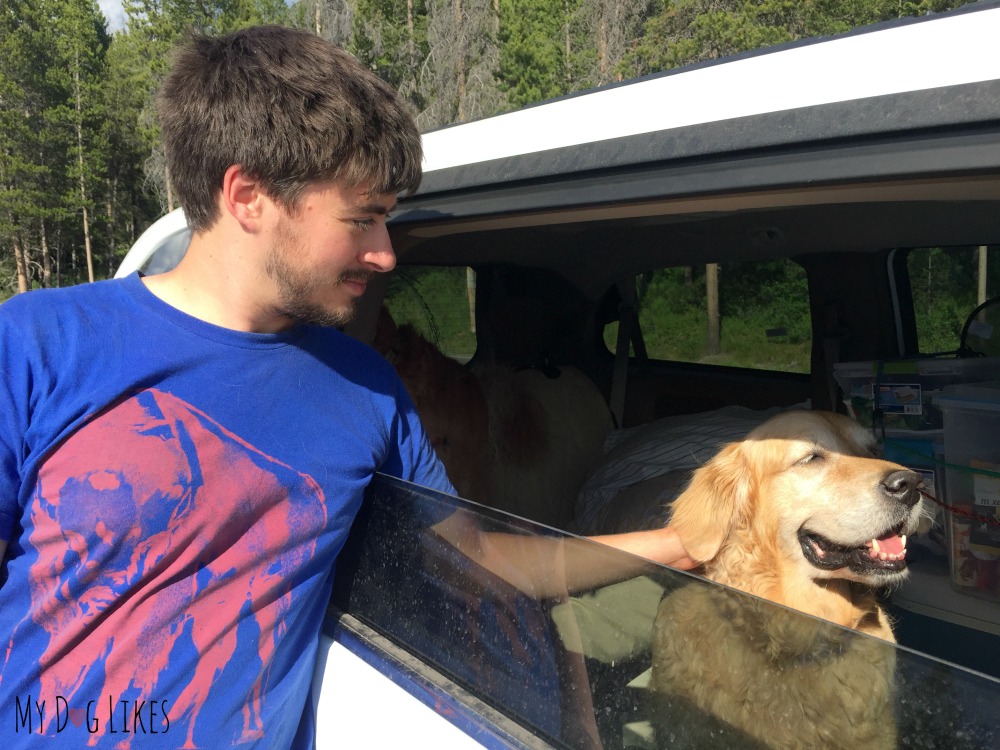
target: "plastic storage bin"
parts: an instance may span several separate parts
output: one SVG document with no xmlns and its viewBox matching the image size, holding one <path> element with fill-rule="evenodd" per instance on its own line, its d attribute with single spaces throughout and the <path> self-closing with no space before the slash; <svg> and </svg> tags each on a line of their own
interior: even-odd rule
<svg viewBox="0 0 1000 750">
<path fill-rule="evenodd" d="M 957 385 L 946 388 L 934 401 L 943 414 L 945 455 L 947 463 L 945 478 L 947 503 L 953 509 L 947 513 L 948 540 L 952 583 L 960 591 L 992 599 L 1000 599 L 1000 382 L 977 385 Z"/>
<path fill-rule="evenodd" d="M 866 426 L 872 426 L 873 410 L 877 405 L 883 416 L 882 426 L 892 429 L 919 430 L 941 429 L 943 420 L 939 408 L 934 402 L 934 397 L 946 387 L 957 384 L 966 384 L 992 380 L 1000 377 L 1000 358 L 914 359 L 892 361 L 869 361 L 834 364 L 834 376 L 843 391 L 845 404 L 850 415 Z"/>
<path fill-rule="evenodd" d="M 908 430 L 886 430 L 882 444 L 882 452 L 885 459 L 902 465 L 921 474 L 926 491 L 941 502 L 946 502 L 945 491 L 945 459 L 943 430 L 912 431 Z M 943 566 L 948 564 L 947 522 L 944 510 L 940 505 L 928 503 L 927 512 L 932 518 L 932 526 L 924 532 L 911 536 L 910 544 L 920 546 Z"/>
</svg>

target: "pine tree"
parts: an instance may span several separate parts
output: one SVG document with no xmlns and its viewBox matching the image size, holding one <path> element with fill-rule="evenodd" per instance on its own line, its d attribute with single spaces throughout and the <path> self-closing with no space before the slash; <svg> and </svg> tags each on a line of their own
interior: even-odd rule
<svg viewBox="0 0 1000 750">
<path fill-rule="evenodd" d="M 579 83 L 572 67 L 573 52 L 576 45 L 569 32 L 573 12 L 578 8 L 578 0 L 510 0 L 501 5 L 501 27 L 500 70 L 505 92 L 511 106 L 520 107 L 567 93 L 578 87 Z"/>
<path fill-rule="evenodd" d="M 421 94 L 427 103 L 416 119 L 423 130 L 489 116 L 504 110 L 505 102 L 499 78 L 499 8 L 494 0 L 432 0 L 428 5 L 428 54 L 421 69 L 419 80 Z"/>
<path fill-rule="evenodd" d="M 412 104 L 415 112 L 423 111 L 426 103 L 419 86 L 418 75 L 428 52 L 428 23 L 427 10 L 423 0 L 358 0 L 350 42 L 348 49 L 382 78 L 393 85 L 404 98 Z"/>
<path fill-rule="evenodd" d="M 110 43 L 103 16 L 94 0 L 51 0 L 53 7 L 55 43 L 53 50 L 54 55 L 48 77 L 55 87 L 58 99 L 52 103 L 53 124 L 64 140 L 64 152 L 70 155 L 66 171 L 68 193 L 63 198 L 64 204 L 72 209 L 79 219 L 88 279 L 92 283 L 95 279 L 92 227 L 96 191 L 103 187 L 104 165 L 107 149 L 101 138 L 101 118 L 104 113 L 101 89 L 105 76 L 104 56 Z M 46 236 L 42 231 L 43 243 Z"/>
</svg>

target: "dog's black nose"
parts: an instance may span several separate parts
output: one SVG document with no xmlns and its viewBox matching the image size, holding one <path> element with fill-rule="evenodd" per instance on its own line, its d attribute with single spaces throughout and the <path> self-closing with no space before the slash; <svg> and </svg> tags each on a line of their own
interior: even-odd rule
<svg viewBox="0 0 1000 750">
<path fill-rule="evenodd" d="M 882 485 L 887 494 L 893 499 L 906 505 L 913 506 L 918 502 L 920 496 L 918 490 L 922 482 L 921 476 L 915 472 L 907 470 L 899 470 L 891 473 L 883 479 Z"/>
</svg>

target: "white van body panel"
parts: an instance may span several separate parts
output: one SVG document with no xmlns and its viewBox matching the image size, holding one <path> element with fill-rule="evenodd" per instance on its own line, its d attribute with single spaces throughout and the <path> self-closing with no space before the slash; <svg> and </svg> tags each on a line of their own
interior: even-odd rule
<svg viewBox="0 0 1000 750">
<path fill-rule="evenodd" d="M 313 685 L 313 702 L 317 729 L 316 750 L 332 750 L 336 748 L 400 748 L 412 746 L 416 740 L 439 750 L 463 750 L 483 746 L 443 716 L 416 698 L 332 637 L 322 635 Z"/>
<path fill-rule="evenodd" d="M 807 43 L 726 62 L 693 67 L 561 99 L 506 114 L 427 133 L 423 136 L 424 172 L 674 128 L 831 103 L 1000 79 L 1000 56 L 995 53 L 996 40 L 1000 37 L 1000 8 L 917 21 L 898 26 Z"/>
</svg>

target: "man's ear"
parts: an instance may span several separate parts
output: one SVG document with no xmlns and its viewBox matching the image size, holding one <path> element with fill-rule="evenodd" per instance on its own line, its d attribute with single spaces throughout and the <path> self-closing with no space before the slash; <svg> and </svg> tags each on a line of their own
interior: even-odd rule
<svg viewBox="0 0 1000 750">
<path fill-rule="evenodd" d="M 241 165 L 231 165 L 224 174 L 220 199 L 220 207 L 225 214 L 233 217 L 246 232 L 255 233 L 260 230 L 264 211 L 273 203 L 263 190 L 258 180 L 246 173 Z"/>
</svg>

